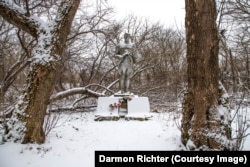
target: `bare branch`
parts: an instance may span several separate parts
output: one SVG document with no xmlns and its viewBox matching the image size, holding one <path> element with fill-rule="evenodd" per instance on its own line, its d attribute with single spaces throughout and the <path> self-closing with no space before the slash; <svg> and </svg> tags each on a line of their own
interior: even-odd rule
<svg viewBox="0 0 250 167">
<path fill-rule="evenodd" d="M 0 14 L 5 20 L 19 28 L 27 32 L 34 37 L 36 37 L 37 36 L 38 22 L 34 21 L 36 20 L 31 18 L 33 17 L 29 17 L 26 15 L 26 11 L 15 4 L 7 0 L 2 0 L 0 1 L 0 5 L 1 11 L 0 9 Z"/>
</svg>

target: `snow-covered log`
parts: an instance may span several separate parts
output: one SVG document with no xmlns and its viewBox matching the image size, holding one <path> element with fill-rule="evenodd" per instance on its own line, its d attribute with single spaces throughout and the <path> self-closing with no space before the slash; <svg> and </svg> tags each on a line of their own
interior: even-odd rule
<svg viewBox="0 0 250 167">
<path fill-rule="evenodd" d="M 78 94 L 82 94 L 86 95 L 90 97 L 99 97 L 104 96 L 104 94 L 93 91 L 85 87 L 77 87 L 79 88 L 74 88 L 64 91 L 58 93 L 51 96 L 50 98 L 50 102 L 51 102 L 62 99 L 66 97 Z"/>
<path fill-rule="evenodd" d="M 67 97 L 70 96 L 78 94 L 82 94 L 87 96 L 88 97 L 93 97 L 98 98 L 96 97 L 101 97 L 105 96 L 105 92 L 107 91 L 111 93 L 112 94 L 114 94 L 114 92 L 107 87 L 101 86 L 103 85 L 95 84 L 90 84 L 84 87 L 79 87 L 66 90 L 55 94 L 50 97 L 50 102 L 54 102 L 54 101 L 62 99 Z M 95 86 L 100 87 L 104 89 L 106 89 L 101 93 L 99 93 L 88 88 L 92 86 Z"/>
</svg>

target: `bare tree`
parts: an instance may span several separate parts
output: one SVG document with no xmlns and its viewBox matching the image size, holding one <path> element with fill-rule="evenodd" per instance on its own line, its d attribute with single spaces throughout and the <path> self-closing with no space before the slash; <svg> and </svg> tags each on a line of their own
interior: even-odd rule
<svg viewBox="0 0 250 167">
<path fill-rule="evenodd" d="M 44 119 L 49 99 L 61 67 L 60 59 L 62 59 L 66 44 L 67 37 L 70 31 L 72 21 L 79 6 L 80 0 L 76 0 L 62 1 L 59 8 L 56 16 L 51 23 L 47 23 L 31 15 L 29 8 L 23 9 L 13 2 L 4 0 L 0 2 L 0 7 L 1 9 L 0 14 L 5 20 L 26 32 L 37 39 L 37 44 L 32 54 L 31 67 L 28 76 L 26 88 L 22 97 L 11 119 L 8 123 L 9 128 L 6 133 L 5 139 L 12 139 L 15 141 L 20 141 L 23 143 L 27 143 L 31 142 L 42 143 L 45 141 L 45 136 L 43 128 Z M 28 2 L 26 0 L 26 6 L 29 6 Z"/>
<path fill-rule="evenodd" d="M 4 72 L 5 74 L 4 69 L 4 64 L 5 60 L 4 62 L 4 57 L 3 53 L 0 52 L 0 112 L 2 110 L 2 106 L 4 98 L 3 97 L 3 84 Z"/>
<path fill-rule="evenodd" d="M 241 150 L 245 139 L 249 134 L 247 134 L 247 130 L 249 129 L 247 125 L 247 102 L 250 96 L 249 83 L 250 78 L 249 75 L 249 44 L 250 34 L 249 30 L 250 24 L 249 13 L 250 2 L 246 0 L 222 0 L 221 3 L 223 7 L 220 11 L 221 12 L 220 21 L 221 25 L 220 26 L 221 29 L 220 34 L 221 49 L 220 53 L 223 57 L 221 62 L 223 66 L 222 67 L 222 78 L 224 83 L 230 94 L 230 101 L 233 115 L 232 120 L 235 124 L 234 130 L 232 136 L 234 142 L 234 150 Z"/>
<path fill-rule="evenodd" d="M 186 0 L 186 18 L 185 22 L 186 28 L 187 57 L 188 69 L 187 68 L 188 75 L 188 89 L 184 101 L 184 108 L 182 122 L 182 129 L 181 136 L 183 144 L 187 146 L 188 149 L 202 149 L 225 150 L 231 150 L 230 142 L 231 136 L 230 119 L 230 113 L 224 103 L 227 101 L 220 98 L 225 91 L 219 83 L 219 76 L 218 55 L 219 43 L 216 22 L 216 4 L 214 0 Z"/>
</svg>

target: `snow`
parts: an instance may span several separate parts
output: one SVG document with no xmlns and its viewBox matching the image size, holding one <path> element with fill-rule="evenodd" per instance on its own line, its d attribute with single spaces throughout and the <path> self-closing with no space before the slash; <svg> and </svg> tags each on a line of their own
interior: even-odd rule
<svg viewBox="0 0 250 167">
<path fill-rule="evenodd" d="M 153 117 L 146 121 L 132 120 L 128 121 L 123 118 L 116 121 L 94 121 L 95 116 L 95 112 L 87 112 L 69 113 L 66 112 L 62 113 L 53 113 L 52 117 L 56 116 L 60 118 L 56 125 L 51 131 L 47 137 L 45 143 L 40 145 L 36 144 L 27 144 L 25 145 L 17 143 L 9 142 L 0 145 L 0 167 L 55 167 L 53 166 L 67 167 L 71 166 L 76 167 L 80 167 L 84 166 L 89 167 L 94 167 L 94 155 L 95 151 L 106 150 L 147 150 L 151 150 L 155 151 L 160 150 L 166 151 L 173 150 L 185 150 L 181 143 L 180 138 L 181 131 L 179 130 L 181 118 L 181 112 L 175 112 L 151 113 Z M 243 150 L 250 150 L 250 135 L 245 140 Z M 194 143 L 187 144 L 191 147 Z"/>
<path fill-rule="evenodd" d="M 0 146 L 0 166 L 3 167 L 43 167 L 45 166 L 50 167 L 54 166 L 67 167 L 69 166 L 80 167 L 84 166 L 89 167 L 94 167 L 94 154 L 95 150 L 180 150 L 180 130 L 177 129 L 176 124 L 173 120 L 174 114 L 172 113 L 153 113 L 153 118 L 147 121 L 127 121 L 123 119 L 116 121 L 94 121 L 94 112 L 88 112 L 86 113 L 61 114 L 57 126 L 49 134 L 45 143 L 40 145 L 34 144 L 28 144 L 24 145 L 16 143 L 8 142 Z"/>
<path fill-rule="evenodd" d="M 180 133 L 181 112 L 170 112 L 154 113 L 150 112 L 151 117 L 147 120 L 142 121 L 124 118 L 114 121 L 95 121 L 96 112 L 80 112 L 76 113 L 72 112 L 57 113 L 53 113 L 51 118 L 55 117 L 59 118 L 55 128 L 53 128 L 46 138 L 46 142 L 40 145 L 36 144 L 28 144 L 24 145 L 19 143 L 7 142 L 1 145 L 0 142 L 0 167 L 43 167 L 45 166 L 50 167 L 54 166 L 67 167 L 69 166 L 80 167 L 84 166 L 89 167 L 94 167 L 94 154 L 96 150 L 137 150 L 151 150 L 155 151 L 159 150 L 185 150 L 181 143 L 180 139 L 181 131 Z M 135 96 L 133 100 L 135 100 L 133 105 L 136 110 L 134 111 L 140 110 L 147 105 L 145 103 L 138 105 L 137 99 L 138 101 L 141 97 Z M 239 115 L 243 115 L 243 113 L 247 115 L 247 122 L 246 126 L 250 126 L 250 115 L 246 113 L 250 110 L 250 108 L 248 107 L 240 110 Z M 244 141 L 243 150 L 250 150 L 250 135 Z M 223 105 L 218 106 L 218 115 L 220 116 L 228 112 Z M 116 98 L 114 97 L 108 97 L 104 103 L 109 104 L 113 103 Z M 235 132 L 239 123 L 233 121 L 233 132 Z M 194 147 L 194 144 L 189 139 L 187 146 L 190 148 Z M 217 137 L 221 140 L 225 140 L 222 135 Z M 249 127 L 245 134 L 250 134 L 250 129 Z M 139 117 L 138 113 L 134 113 L 134 117 Z M 83 89 L 76 88 L 75 91 L 79 91 Z M 234 115 L 236 111 L 233 110 L 231 114 Z M 237 134 L 233 134 L 233 138 L 237 137 Z M 58 97 L 63 94 L 57 94 Z M 63 92 L 68 94 L 69 91 Z M 103 112 L 107 112 L 105 108 Z M 1 126 L 0 128 L 0 136 L 1 134 Z M 149 99 L 145 98 L 146 102 Z"/>
<path fill-rule="evenodd" d="M 86 88 L 88 87 L 78 87 L 70 89 L 69 89 L 58 93 L 53 95 L 52 95 L 50 99 L 52 100 L 55 99 L 61 99 L 59 98 L 64 97 L 68 95 L 81 94 L 86 93 L 86 92 L 96 96 L 104 96 L 104 94 L 93 91 L 89 89 Z"/>
<path fill-rule="evenodd" d="M 27 11 L 17 5 L 12 1 L 6 0 L 2 0 L 0 1 L 1 5 L 3 5 L 7 6 L 12 10 L 19 13 L 23 14 L 27 13 L 25 12 Z"/>
</svg>

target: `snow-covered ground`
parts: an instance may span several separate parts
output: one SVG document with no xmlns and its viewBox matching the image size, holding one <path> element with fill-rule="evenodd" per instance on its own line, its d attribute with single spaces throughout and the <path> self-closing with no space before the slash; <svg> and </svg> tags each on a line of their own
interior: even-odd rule
<svg viewBox="0 0 250 167">
<path fill-rule="evenodd" d="M 56 127 L 52 129 L 47 138 L 46 143 L 41 145 L 33 144 L 22 145 L 8 142 L 0 146 L 0 167 L 52 167 L 56 166 L 65 167 L 80 167 L 84 166 L 89 167 L 94 167 L 94 154 L 95 150 L 177 150 L 181 150 L 180 133 L 179 127 L 180 123 L 179 115 L 173 112 L 169 113 L 153 113 L 153 119 L 146 121 L 141 121 L 133 120 L 127 121 L 123 119 L 116 121 L 94 121 L 94 112 L 87 112 L 85 113 L 81 113 L 61 114 Z M 250 139 L 248 136 L 244 149 L 246 150 L 250 150 Z"/>
<path fill-rule="evenodd" d="M 52 166 L 69 167 L 69 166 L 80 167 L 84 166 L 89 167 L 94 167 L 94 151 L 97 150 L 173 150 L 180 149 L 180 131 L 177 129 L 176 124 L 173 120 L 174 114 L 153 114 L 153 119 L 146 121 L 139 121 L 133 120 L 127 121 L 123 119 L 116 121 L 94 121 L 94 112 L 88 112 L 86 113 L 82 113 L 62 114 L 56 128 L 52 129 L 48 136 L 45 144 L 39 145 L 35 144 L 21 145 L 23 144 L 6 143 L 0 146 L 0 167 L 42 167 L 46 166 L 48 167 Z"/>
</svg>

